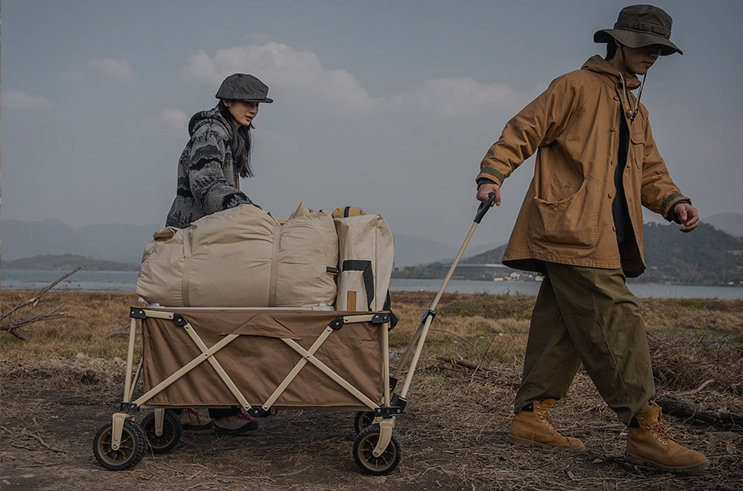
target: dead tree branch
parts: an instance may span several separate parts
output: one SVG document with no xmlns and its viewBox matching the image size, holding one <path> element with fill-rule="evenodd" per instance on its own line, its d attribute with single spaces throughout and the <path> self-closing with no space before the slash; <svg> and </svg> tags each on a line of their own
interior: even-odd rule
<svg viewBox="0 0 743 491">
<path fill-rule="evenodd" d="M 44 320 L 52 320 L 64 317 L 68 314 L 61 309 L 64 309 L 64 304 L 59 305 L 46 313 L 40 314 L 29 315 L 20 319 L 12 319 L 11 317 L 14 313 L 18 312 L 27 307 L 32 311 L 37 305 L 42 296 L 62 281 L 68 277 L 84 268 L 84 266 L 80 266 L 72 271 L 67 273 L 40 290 L 37 294 L 30 298 L 20 302 L 7 311 L 0 314 L 0 331 L 5 331 L 22 340 L 26 339 L 19 331 L 19 329 L 28 325 Z"/>
<path fill-rule="evenodd" d="M 68 277 L 84 268 L 84 265 L 83 265 L 70 272 L 67 273 L 42 289 L 33 297 L 19 303 L 6 312 L 0 313 L 0 322 L 18 310 L 29 305 L 35 306 L 43 295 L 59 283 Z"/>
</svg>

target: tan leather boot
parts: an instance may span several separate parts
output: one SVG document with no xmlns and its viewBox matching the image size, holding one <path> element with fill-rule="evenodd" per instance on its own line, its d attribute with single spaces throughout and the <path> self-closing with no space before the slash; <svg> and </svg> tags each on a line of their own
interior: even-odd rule
<svg viewBox="0 0 743 491">
<path fill-rule="evenodd" d="M 708 465 L 708 461 L 704 455 L 699 452 L 684 447 L 674 441 L 661 421 L 661 408 L 657 406 L 635 416 L 640 427 L 628 427 L 627 450 L 627 460 L 634 463 L 647 463 L 666 470 L 677 472 L 691 471 L 701 469 Z"/>
<path fill-rule="evenodd" d="M 534 445 L 544 448 L 554 448 L 577 451 L 581 451 L 586 448 L 581 441 L 575 438 L 568 438 L 559 434 L 556 429 L 549 413 L 549 408 L 557 401 L 551 398 L 543 401 L 533 401 L 533 411 L 523 410 L 515 415 L 512 421 L 509 442 L 524 445 Z"/>
</svg>

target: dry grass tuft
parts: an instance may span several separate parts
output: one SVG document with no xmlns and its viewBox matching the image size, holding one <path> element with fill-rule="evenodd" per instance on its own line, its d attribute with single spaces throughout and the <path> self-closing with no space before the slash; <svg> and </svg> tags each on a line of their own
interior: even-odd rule
<svg viewBox="0 0 743 491">
<path fill-rule="evenodd" d="M 654 374 L 657 385 L 667 392 L 695 392 L 702 383 L 707 390 L 739 396 L 743 394 L 743 346 L 731 343 L 728 336 L 716 338 L 703 335 L 696 335 L 683 331 L 679 331 L 661 336 L 650 336 L 650 345 Z"/>
<path fill-rule="evenodd" d="M 8 359 L 19 357 L 57 358 L 74 359 L 79 352 L 94 358 L 109 359 L 115 357 L 125 358 L 129 323 L 129 307 L 138 305 L 138 296 L 132 292 L 64 292 L 52 290 L 43 297 L 39 303 L 43 310 L 44 304 L 57 305 L 64 303 L 67 317 L 50 322 L 40 322 L 22 330 L 29 340 L 23 341 L 5 334 L 0 336 L 0 348 L 3 358 Z M 31 296 L 36 292 L 16 290 L 3 290 L 0 294 L 0 312 Z"/>
</svg>

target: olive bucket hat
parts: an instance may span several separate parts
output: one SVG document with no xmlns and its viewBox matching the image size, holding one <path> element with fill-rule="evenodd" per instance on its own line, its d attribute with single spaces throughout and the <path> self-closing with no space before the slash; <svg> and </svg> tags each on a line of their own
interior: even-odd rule
<svg viewBox="0 0 743 491">
<path fill-rule="evenodd" d="M 635 5 L 622 8 L 613 29 L 604 29 L 597 31 L 594 35 L 594 42 L 599 43 L 611 42 L 613 38 L 629 48 L 638 48 L 650 45 L 661 45 L 660 55 L 665 56 L 676 52 L 684 54 L 675 44 L 670 41 L 672 18 L 663 10 L 657 7 L 649 5 Z"/>
<path fill-rule="evenodd" d="M 266 103 L 271 103 L 274 101 L 267 97 L 269 88 L 257 78 L 248 74 L 237 73 L 227 77 L 222 83 L 215 98 L 239 100 L 247 102 Z"/>
</svg>

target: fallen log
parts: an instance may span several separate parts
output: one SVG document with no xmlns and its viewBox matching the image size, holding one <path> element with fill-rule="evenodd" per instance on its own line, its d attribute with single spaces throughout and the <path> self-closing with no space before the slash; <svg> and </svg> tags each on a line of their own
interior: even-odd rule
<svg viewBox="0 0 743 491">
<path fill-rule="evenodd" d="M 716 426 L 743 425 L 743 409 L 712 405 L 704 403 L 698 403 L 673 394 L 658 394 L 655 398 L 655 403 L 662 407 L 664 415 L 672 415 L 677 417 L 688 418 Z"/>
</svg>

